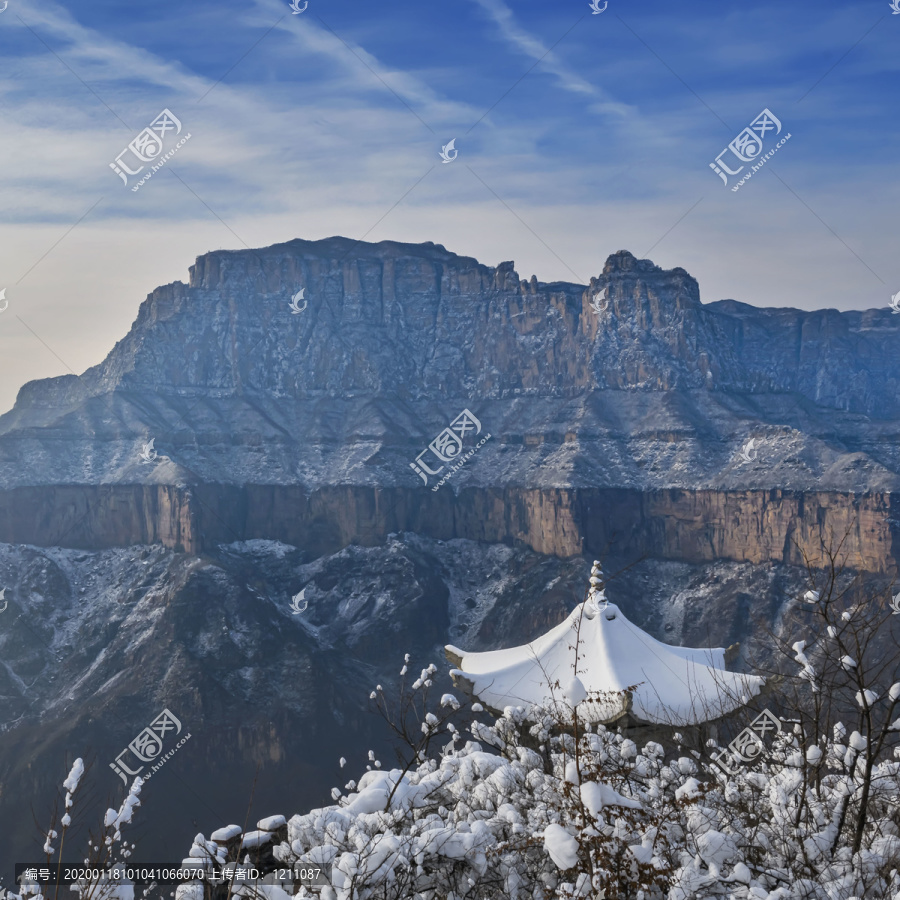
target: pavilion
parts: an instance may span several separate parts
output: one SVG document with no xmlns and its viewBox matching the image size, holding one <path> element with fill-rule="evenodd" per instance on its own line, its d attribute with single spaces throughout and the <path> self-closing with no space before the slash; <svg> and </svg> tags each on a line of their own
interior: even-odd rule
<svg viewBox="0 0 900 900">
<path fill-rule="evenodd" d="M 764 678 L 727 671 L 725 648 L 693 649 L 662 644 L 630 622 L 616 605 L 607 602 L 599 562 L 594 562 L 588 596 L 563 622 L 527 645 L 473 654 L 450 645 L 445 648 L 455 686 L 497 712 L 511 706 L 577 709 L 582 720 L 605 725 L 626 718 L 635 724 L 686 726 L 715 721 L 748 703 L 765 686 Z M 578 650 L 576 678 L 576 643 Z"/>
</svg>

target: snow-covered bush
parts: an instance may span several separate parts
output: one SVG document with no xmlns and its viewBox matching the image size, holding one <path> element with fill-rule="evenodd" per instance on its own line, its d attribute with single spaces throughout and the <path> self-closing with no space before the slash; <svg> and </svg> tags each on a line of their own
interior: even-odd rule
<svg viewBox="0 0 900 900">
<path fill-rule="evenodd" d="M 620 898 L 624 900 L 692 900 L 697 897 L 730 900 L 838 900 L 900 897 L 899 763 L 885 758 L 874 765 L 861 853 L 852 854 L 846 839 L 835 846 L 845 799 L 857 794 L 859 773 L 844 744 L 829 739 L 821 756 L 809 754 L 816 765 L 837 767 L 820 771 L 817 780 L 804 782 L 800 739 L 788 729 L 778 736 L 768 757 L 732 776 L 655 741 L 637 742 L 603 726 L 574 735 L 568 723 L 555 718 L 545 711 L 507 708 L 499 718 L 470 722 L 471 741 L 449 740 L 435 755 L 404 770 L 367 771 L 336 804 L 289 819 L 287 840 L 273 850 L 279 862 L 332 867 L 332 887 L 321 890 L 322 900 L 477 898 Z M 311 888 L 300 888 L 299 897 L 312 896 Z"/>
<path fill-rule="evenodd" d="M 605 730 L 582 735 L 578 741 L 565 733 L 550 737 L 546 755 L 526 746 L 543 726 L 530 724 L 521 708 L 509 708 L 493 722 L 472 722 L 471 734 L 479 740 L 449 741 L 436 756 L 406 770 L 367 771 L 353 790 L 336 805 L 293 817 L 288 823 L 288 840 L 274 851 L 280 862 L 332 866 L 333 892 L 323 891 L 322 898 L 477 897 L 598 897 L 638 897 L 642 888 L 653 889 L 642 896 L 662 896 L 669 869 L 659 850 L 668 846 L 671 829 L 660 810 L 690 805 L 674 798 L 681 776 L 662 774 L 664 766 L 654 746 L 648 754 L 622 755 L 623 736 Z"/>
</svg>

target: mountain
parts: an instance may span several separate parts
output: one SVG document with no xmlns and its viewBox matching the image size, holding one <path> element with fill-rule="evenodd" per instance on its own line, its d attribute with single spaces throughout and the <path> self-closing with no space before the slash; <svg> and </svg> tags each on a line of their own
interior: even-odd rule
<svg viewBox="0 0 900 900">
<path fill-rule="evenodd" d="M 27 383 L 0 424 L 0 539 L 46 545 L 108 547 L 157 541 L 193 552 L 225 539 L 282 539 L 335 551 L 350 541 L 380 542 L 389 532 L 411 530 L 441 539 L 522 540 L 538 551 L 565 555 L 603 550 L 613 538 L 596 509 L 615 506 L 622 531 L 658 556 L 781 560 L 798 537 L 797 521 L 829 519 L 835 533 L 864 518 L 874 535 L 851 539 L 860 565 L 892 570 L 891 498 L 900 470 L 897 430 L 900 370 L 894 351 L 900 326 L 887 309 L 853 312 L 758 309 L 732 301 L 703 305 L 696 281 L 682 269 L 665 271 L 624 251 L 612 255 L 589 286 L 520 280 L 510 262 L 491 268 L 432 244 L 363 243 L 333 238 L 315 242 L 297 240 L 262 250 L 211 253 L 197 259 L 188 285 L 178 282 L 156 289 L 142 305 L 133 328 L 101 364 L 82 374 Z M 439 468 L 427 445 L 467 408 L 490 436 L 449 492 L 410 467 L 422 452 Z M 306 308 L 294 314 L 289 300 L 302 287 Z M 590 301 L 605 289 L 607 308 L 598 314 Z M 145 463 L 140 451 L 152 438 L 156 459 Z M 697 515 L 709 532 L 696 536 Z"/>
<path fill-rule="evenodd" d="M 335 761 L 352 746 L 384 747 L 386 732 L 364 711 L 371 688 L 396 676 L 406 651 L 420 664 L 442 663 L 445 642 L 476 651 L 525 643 L 562 621 L 583 594 L 585 558 L 602 557 L 615 578 L 608 592 L 630 620 L 660 640 L 691 646 L 745 644 L 741 663 L 804 585 L 803 557 L 840 540 L 847 565 L 886 583 L 896 572 L 900 363 L 894 353 L 900 326 L 888 309 L 849 313 L 755 308 L 729 299 L 704 305 L 696 282 L 684 269 L 663 270 L 624 251 L 612 254 L 590 285 L 522 281 L 509 261 L 492 268 L 434 244 L 364 243 L 337 237 L 199 257 L 188 280 L 157 288 L 143 303 L 133 327 L 102 363 L 82 374 L 27 383 L 0 424 L 0 567 L 8 608 L 0 614 L 0 825 L 15 824 L 17 860 L 39 859 L 27 811 L 32 803 L 39 821 L 72 756 L 94 756 L 98 801 L 121 798 L 125 786 L 108 764 L 166 708 L 192 736 L 146 787 L 144 848 L 157 862 L 181 860 L 193 832 L 244 820 L 257 763 L 261 766 L 253 806 L 266 815 L 323 802 L 342 776 Z M 308 609 L 294 616 L 290 598 L 304 588 Z M 159 825 L 184 819 L 184 835 Z M 295 784 L 290 799 L 275 785 Z"/>
</svg>

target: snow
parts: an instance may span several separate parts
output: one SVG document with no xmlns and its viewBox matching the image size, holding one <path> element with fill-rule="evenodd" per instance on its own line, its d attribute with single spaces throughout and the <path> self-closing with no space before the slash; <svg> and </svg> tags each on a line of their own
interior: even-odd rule
<svg viewBox="0 0 900 900">
<path fill-rule="evenodd" d="M 274 831 L 286 824 L 286 818 L 282 815 L 273 815 L 260 820 L 257 823 L 257 828 L 263 831 Z"/>
<path fill-rule="evenodd" d="M 244 553 L 267 556 L 271 555 L 280 560 L 298 549 L 292 545 L 286 544 L 278 540 L 262 539 L 251 539 L 244 541 L 238 541 L 219 544 L 224 549 L 243 554 Z"/>
<path fill-rule="evenodd" d="M 545 850 L 559 869 L 564 870 L 571 868 L 578 862 L 578 841 L 561 826 L 557 824 L 551 824 L 546 827 L 543 836 Z"/>
<path fill-rule="evenodd" d="M 632 713 L 639 721 L 680 725 L 696 724 L 726 715 L 742 705 L 741 696 L 756 697 L 765 680 L 759 677 L 734 673 L 724 670 L 724 649 L 692 649 L 661 644 L 632 624 L 613 603 L 599 614 L 581 621 L 581 652 L 579 660 L 579 681 L 588 692 L 620 692 L 630 685 L 638 685 L 632 697 Z M 563 684 L 572 685 L 574 631 L 584 607 L 580 603 L 562 623 L 526 646 L 471 654 L 450 645 L 446 650 L 462 658 L 456 677 L 471 682 L 477 699 L 500 711 L 510 704 L 539 705 L 552 698 L 549 685 L 558 680 Z M 601 722 L 612 721 L 626 712 L 620 699 L 592 699 L 580 710 L 586 721 Z"/>
<path fill-rule="evenodd" d="M 107 827 L 119 828 L 123 824 L 132 822 L 133 814 L 135 808 L 141 805 L 138 795 L 140 794 L 143 781 L 140 777 L 137 777 L 132 784 L 129 793 L 125 798 L 119 810 L 108 809 L 105 816 L 104 823 Z"/>
<path fill-rule="evenodd" d="M 855 698 L 858 705 L 862 708 L 870 708 L 878 699 L 878 694 L 870 689 L 866 689 L 865 691 L 856 693 Z"/>
<path fill-rule="evenodd" d="M 550 717 L 559 705 L 526 708 L 508 697 L 502 717 L 455 715 L 460 740 L 439 746 L 408 769 L 364 773 L 334 805 L 293 816 L 287 824 L 287 840 L 253 856 L 279 862 L 334 867 L 334 887 L 297 892 L 297 900 L 357 900 L 477 897 L 484 888 L 511 900 L 580 898 L 599 900 L 603 881 L 608 897 L 641 896 L 636 890 L 624 892 L 591 854 L 599 842 L 626 863 L 621 878 L 633 887 L 637 865 L 669 869 L 673 880 L 669 890 L 643 894 L 647 900 L 841 900 L 864 896 L 900 900 L 900 877 L 894 874 L 900 854 L 895 818 L 900 789 L 900 749 L 893 734 L 871 772 L 870 812 L 860 853 L 849 853 L 850 821 L 841 837 L 836 821 L 846 799 L 857 804 L 865 771 L 857 756 L 880 740 L 856 714 L 848 729 L 830 719 L 814 732 L 786 731 L 767 739 L 767 753 L 725 779 L 683 736 L 666 728 L 628 729 L 629 736 L 604 727 L 572 729 L 571 707 L 562 726 Z M 627 632 L 621 612 L 614 606 L 596 610 L 583 624 L 583 634 L 599 628 L 599 648 L 607 652 L 617 639 L 626 648 L 607 653 L 606 666 L 621 676 L 624 653 L 646 641 Z M 806 759 L 813 765 L 829 764 L 813 791 L 802 770 L 804 741 L 819 741 L 806 748 Z M 132 803 L 108 812 L 107 824 L 130 820 L 142 782 L 136 779 Z M 289 895 L 273 885 L 253 894 L 241 887 L 235 897 L 287 900 Z M 188 859 L 225 851 L 197 834 Z M 817 639 L 793 645 L 800 665 L 808 665 L 803 649 L 820 652 Z M 687 655 L 719 652 L 666 648 L 680 664 L 697 662 Z M 256 824 L 265 839 L 273 837 L 263 826 L 283 827 L 284 816 L 269 816 Z M 577 696 L 570 669 L 558 677 L 571 699 Z M 886 681 L 861 699 L 897 693 Z M 591 669 L 594 647 L 585 647 L 578 667 Z M 441 721 L 423 705 L 420 715 L 429 729 Z M 454 709 L 438 689 L 428 704 Z M 237 825 L 213 833 L 226 840 L 241 833 Z M 424 692 L 435 669 L 431 665 L 418 680 Z M 177 888 L 180 900 L 200 900 L 200 894 Z M 591 684 L 591 671 L 577 679 L 586 692 Z M 365 754 L 349 737 L 352 760 Z M 843 691 L 848 702 L 859 685 L 854 682 Z M 697 746 L 709 752 L 718 748 L 713 739 Z M 860 652 L 858 671 L 867 671 L 866 656 Z M 461 746 L 466 729 L 476 739 Z M 746 725 L 743 713 L 732 724 Z"/>
<path fill-rule="evenodd" d="M 738 862 L 734 867 L 732 874 L 729 880 L 747 885 L 749 885 L 752 880 L 752 874 L 749 868 L 742 862 Z"/>
<path fill-rule="evenodd" d="M 640 809 L 641 805 L 640 801 L 625 797 L 603 782 L 590 782 L 580 786 L 580 793 L 582 801 L 587 809 L 595 818 L 599 818 L 602 809 L 606 806 L 619 806 Z"/>
<path fill-rule="evenodd" d="M 251 849 L 256 848 L 268 843 L 273 839 L 273 835 L 269 832 L 258 830 L 244 834 L 241 847 Z"/>
<path fill-rule="evenodd" d="M 729 859 L 735 855 L 736 849 L 731 837 L 719 831 L 710 829 L 697 837 L 696 841 L 698 853 L 709 868 L 711 876 L 718 877 L 722 865 Z"/>
<path fill-rule="evenodd" d="M 367 772 L 360 780 L 358 793 L 350 795 L 350 799 L 345 808 L 348 813 L 358 814 L 363 813 L 373 813 L 385 809 L 387 802 L 400 774 L 400 770 L 393 770 L 389 772 L 379 771 Z M 402 788 L 398 788 L 398 794 Z"/>
<path fill-rule="evenodd" d="M 84 773 L 85 769 L 82 758 L 76 759 L 68 776 L 62 785 L 70 794 L 75 792 Z"/>
<path fill-rule="evenodd" d="M 231 891 L 232 896 L 236 896 L 245 897 L 249 900 L 292 900 L 292 895 L 290 894 L 277 884 L 266 884 L 239 884 L 233 887 Z"/>
<path fill-rule="evenodd" d="M 700 783 L 696 778 L 690 777 L 675 791 L 676 799 L 682 800 L 685 799 L 690 799 L 700 794 Z"/>
<path fill-rule="evenodd" d="M 586 700 L 589 695 L 581 679 L 575 675 L 571 680 L 566 690 L 566 696 L 570 705 L 574 707 Z"/>
<path fill-rule="evenodd" d="M 641 844 L 630 845 L 628 849 L 634 855 L 637 860 L 643 864 L 648 864 L 652 861 L 653 851 L 651 847 L 647 847 Z"/>
<path fill-rule="evenodd" d="M 212 841 L 227 842 L 240 835 L 243 832 L 241 826 L 235 825 L 229 825 L 213 832 L 210 838 Z"/>
<path fill-rule="evenodd" d="M 857 749 L 866 745 L 866 735 L 831 722 L 836 740 L 846 738 L 847 745 L 829 742 L 807 748 L 808 757 L 854 754 L 841 774 L 829 773 L 815 792 L 804 785 L 801 749 L 788 731 L 770 738 L 767 754 L 726 780 L 716 780 L 702 754 L 695 760 L 673 745 L 677 735 L 654 729 L 662 742 L 633 740 L 604 727 L 568 734 L 545 706 L 538 719 L 527 720 L 522 707 L 508 706 L 494 722 L 469 721 L 468 729 L 477 740 L 435 748 L 434 755 L 407 770 L 364 772 L 354 793 L 334 805 L 290 818 L 286 842 L 273 849 L 278 863 L 332 867 L 332 887 L 318 891 L 319 900 L 358 900 L 478 897 L 481 886 L 510 900 L 585 898 L 643 896 L 636 891 L 637 866 L 645 867 L 643 876 L 667 867 L 672 879 L 665 891 L 643 893 L 645 900 L 844 900 L 862 896 L 863 877 L 871 888 L 865 896 L 899 900 L 900 877 L 890 873 L 900 855 L 900 838 L 892 821 L 900 792 L 900 762 L 883 758 L 872 771 L 871 815 L 860 853 L 852 856 L 846 838 L 832 854 L 838 814 L 845 800 L 857 794 L 864 767 L 855 764 Z M 598 837 L 604 844 L 604 856 L 627 861 L 615 875 L 597 852 Z M 522 745 L 526 734 L 545 743 L 543 755 Z M 286 900 L 281 894 L 264 892 L 265 900 Z M 317 894 L 301 890 L 297 898 L 311 900 Z M 206 846 L 200 834 L 194 844 Z"/>
<path fill-rule="evenodd" d="M 205 887 L 201 884 L 193 883 L 181 884 L 176 888 L 175 895 L 175 900 L 204 900 Z"/>
</svg>

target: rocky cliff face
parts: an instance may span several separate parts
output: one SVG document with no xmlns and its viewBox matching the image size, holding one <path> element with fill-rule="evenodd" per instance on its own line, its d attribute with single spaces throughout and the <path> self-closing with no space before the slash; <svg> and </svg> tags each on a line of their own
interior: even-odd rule
<svg viewBox="0 0 900 900">
<path fill-rule="evenodd" d="M 347 545 L 379 546 L 394 532 L 410 532 L 438 540 L 462 539 L 501 544 L 521 544 L 541 554 L 563 557 L 603 555 L 624 563 L 643 554 L 657 559 L 707 562 L 725 558 L 740 562 L 801 564 L 820 555 L 823 541 L 842 545 L 842 558 L 849 567 L 875 573 L 896 574 L 900 532 L 895 495 L 879 492 L 856 494 L 843 492 L 759 490 L 731 491 L 688 490 L 463 488 L 457 493 L 428 493 L 403 488 L 386 491 L 360 486 L 339 486 L 309 493 L 300 486 L 242 485 L 203 485 L 187 489 L 164 485 L 116 485 L 19 488 L 0 495 L 0 542 L 95 549 L 154 543 L 195 555 L 236 540 L 277 539 L 320 555 L 335 553 Z"/>
<path fill-rule="evenodd" d="M 701 305 L 697 283 L 682 269 L 665 271 L 624 251 L 612 255 L 589 286 L 520 280 L 511 262 L 490 268 L 434 245 L 367 244 L 336 238 L 316 242 L 296 241 L 256 251 L 210 253 L 198 259 L 189 282 L 157 288 L 142 305 L 132 330 L 100 365 L 82 374 L 26 384 L 11 412 L 0 418 L 0 485 L 196 483 L 408 486 L 419 484 L 408 463 L 466 407 L 492 436 L 465 480 L 488 487 L 787 488 L 859 491 L 894 489 L 900 468 L 896 421 L 900 412 L 900 365 L 894 352 L 900 326 L 887 309 L 852 313 L 755 308 L 731 301 Z M 152 464 L 141 462 L 141 445 L 153 437 L 159 455 Z M 743 462 L 739 450 L 754 438 L 754 459 Z M 305 294 L 294 314 L 288 301 L 302 288 Z"/>
<path fill-rule="evenodd" d="M 900 365 L 894 353 L 900 325 L 887 309 L 853 313 L 754 308 L 731 300 L 702 305 L 697 282 L 681 268 L 665 271 L 624 251 L 614 253 L 589 286 L 521 280 L 510 262 L 492 268 L 434 245 L 369 244 L 335 238 L 317 242 L 295 241 L 257 251 L 209 253 L 192 266 L 190 281 L 157 288 L 144 302 L 132 330 L 100 365 L 83 374 L 25 384 L 12 411 L 0 419 L 0 536 L 9 542 L 92 547 L 154 542 L 194 552 L 216 541 L 256 537 L 315 542 L 331 552 L 351 541 L 373 542 L 396 530 L 491 541 L 522 541 L 539 552 L 563 555 L 597 551 L 611 540 L 604 510 L 614 507 L 641 551 L 660 558 L 790 560 L 797 535 L 813 545 L 827 532 L 866 528 L 854 542 L 854 559 L 881 572 L 893 567 L 891 497 L 900 482 Z M 465 409 L 478 421 L 439 459 L 429 446 Z M 476 444 L 478 452 L 435 493 L 438 480 Z"/>
</svg>

